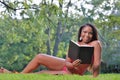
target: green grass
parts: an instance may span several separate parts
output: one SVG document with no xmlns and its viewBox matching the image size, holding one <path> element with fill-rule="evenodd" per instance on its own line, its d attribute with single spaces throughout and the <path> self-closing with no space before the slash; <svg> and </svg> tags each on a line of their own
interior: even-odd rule
<svg viewBox="0 0 120 80">
<path fill-rule="evenodd" d="M 92 78 L 92 76 L 90 75 L 78 76 L 80 75 L 54 75 L 40 74 L 0 74 L 0 80 L 120 80 L 120 74 L 101 74 L 96 78 Z"/>
</svg>

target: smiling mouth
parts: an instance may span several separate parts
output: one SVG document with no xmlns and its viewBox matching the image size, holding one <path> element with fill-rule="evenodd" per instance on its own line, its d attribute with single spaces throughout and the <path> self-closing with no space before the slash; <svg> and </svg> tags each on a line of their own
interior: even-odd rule
<svg viewBox="0 0 120 80">
<path fill-rule="evenodd" d="M 89 38 L 84 38 L 83 40 L 86 42 L 84 43 L 88 43 L 92 40 Z"/>
</svg>

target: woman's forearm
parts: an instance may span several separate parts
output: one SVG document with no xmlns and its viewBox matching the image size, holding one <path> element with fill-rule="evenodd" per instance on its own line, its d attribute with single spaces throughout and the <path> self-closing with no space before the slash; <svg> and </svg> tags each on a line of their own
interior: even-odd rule
<svg viewBox="0 0 120 80">
<path fill-rule="evenodd" d="M 70 69 L 74 68 L 72 64 L 73 63 L 71 63 L 67 61 L 66 62 L 66 66 L 69 70 Z"/>
</svg>

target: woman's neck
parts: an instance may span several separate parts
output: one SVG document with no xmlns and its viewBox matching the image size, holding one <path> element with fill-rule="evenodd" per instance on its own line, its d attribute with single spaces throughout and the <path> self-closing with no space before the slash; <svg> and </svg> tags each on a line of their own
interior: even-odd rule
<svg viewBox="0 0 120 80">
<path fill-rule="evenodd" d="M 83 42 L 79 42 L 80 45 L 87 45 L 88 43 Z"/>
<path fill-rule="evenodd" d="M 83 42 L 82 41 L 78 43 L 81 45 L 89 45 L 89 43 Z"/>
</svg>

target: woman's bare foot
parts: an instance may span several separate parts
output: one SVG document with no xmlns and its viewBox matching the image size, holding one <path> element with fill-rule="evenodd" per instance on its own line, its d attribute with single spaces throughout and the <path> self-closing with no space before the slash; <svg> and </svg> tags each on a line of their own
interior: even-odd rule
<svg viewBox="0 0 120 80">
<path fill-rule="evenodd" d="M 12 73 L 12 72 L 2 67 L 0 69 L 0 73 Z"/>
</svg>

